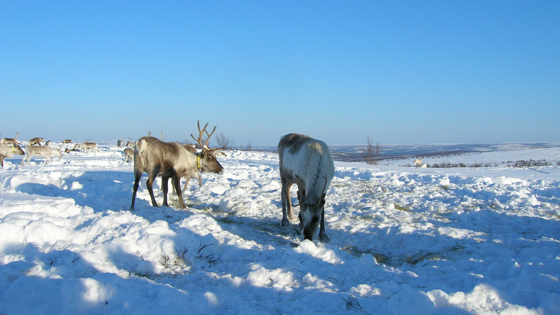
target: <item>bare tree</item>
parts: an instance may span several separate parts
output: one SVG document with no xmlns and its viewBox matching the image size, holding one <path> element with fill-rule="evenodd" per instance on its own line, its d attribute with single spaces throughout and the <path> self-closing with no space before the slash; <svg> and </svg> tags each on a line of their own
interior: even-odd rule
<svg viewBox="0 0 560 315">
<path fill-rule="evenodd" d="M 252 147 L 250 141 L 247 145 L 246 150 L 248 151 L 252 151 Z"/>
<path fill-rule="evenodd" d="M 380 153 L 380 149 L 379 142 L 374 146 L 373 142 L 369 136 L 367 136 L 367 144 L 362 150 L 362 157 L 368 165 L 369 164 L 377 165 Z"/>
<path fill-rule="evenodd" d="M 227 137 L 222 133 L 221 133 L 217 136 L 216 140 L 217 142 L 217 146 L 222 148 L 222 150 L 226 150 L 232 147 L 234 143 L 232 139 L 228 137 Z"/>
</svg>

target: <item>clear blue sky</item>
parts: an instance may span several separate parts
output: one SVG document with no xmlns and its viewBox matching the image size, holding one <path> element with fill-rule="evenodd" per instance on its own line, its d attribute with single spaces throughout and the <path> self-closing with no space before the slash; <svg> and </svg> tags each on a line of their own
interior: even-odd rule
<svg viewBox="0 0 560 315">
<path fill-rule="evenodd" d="M 528 142 L 560 142 L 560 1 L 470 1 L 0 1 L 0 96 L 2 137 L 11 137 L 19 131 L 21 141 L 40 136 L 56 141 L 64 139 L 103 141 L 129 137 L 135 140 L 150 131 L 157 136 L 163 131 L 167 141 L 183 141 L 196 131 L 196 121 L 209 122 L 237 145 L 276 145 L 281 135 L 292 132 L 304 133 L 332 144 L 365 144 L 367 136 L 382 144 Z"/>
</svg>

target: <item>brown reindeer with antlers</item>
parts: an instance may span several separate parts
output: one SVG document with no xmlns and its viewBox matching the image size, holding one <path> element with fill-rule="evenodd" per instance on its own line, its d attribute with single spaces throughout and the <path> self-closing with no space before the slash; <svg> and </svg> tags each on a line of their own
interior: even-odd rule
<svg viewBox="0 0 560 315">
<path fill-rule="evenodd" d="M 191 133 L 191 136 L 199 145 L 202 149 L 200 153 L 196 150 L 196 146 L 191 144 L 184 144 L 183 146 L 187 151 L 197 155 L 201 158 L 204 156 L 207 156 L 211 159 L 216 159 L 216 152 L 221 152 L 222 148 L 211 149 L 209 146 L 209 140 L 214 133 L 216 129 L 216 126 L 210 134 L 206 130 L 208 122 L 203 129 L 200 129 L 200 125 L 198 121 L 197 125 L 199 132 L 198 138 L 196 138 Z M 186 181 L 182 191 L 184 192 L 187 188 L 190 178 L 186 178 Z M 207 137 L 203 145 L 202 140 L 203 133 L 206 133 Z M 202 185 L 201 178 L 199 175 L 198 179 L 200 188 Z M 208 156 L 207 154 L 212 154 L 212 156 Z"/>
<path fill-rule="evenodd" d="M 142 137 L 136 143 L 134 155 L 134 170 L 135 180 L 133 188 L 133 194 L 130 209 L 133 210 L 140 179 L 143 173 L 148 173 L 148 179 L 146 183 L 151 199 L 152 205 L 158 208 L 153 191 L 153 182 L 157 176 L 162 176 L 163 206 L 167 206 L 168 179 L 171 178 L 173 187 L 179 199 L 180 209 L 185 209 L 185 207 L 180 187 L 180 178 L 185 177 L 188 184 L 189 178 L 200 178 L 200 172 L 206 172 L 221 173 L 223 168 L 216 158 L 212 151 L 208 146 L 208 142 L 215 130 L 209 134 L 206 130 L 208 122 L 202 130 L 198 121 L 199 136 L 198 139 L 191 135 L 199 144 L 202 148 L 202 152 L 195 154 L 189 152 L 181 145 L 175 142 L 165 142 L 153 137 Z M 206 133 L 208 137 L 205 141 L 206 147 L 202 144 L 202 137 Z"/>
</svg>

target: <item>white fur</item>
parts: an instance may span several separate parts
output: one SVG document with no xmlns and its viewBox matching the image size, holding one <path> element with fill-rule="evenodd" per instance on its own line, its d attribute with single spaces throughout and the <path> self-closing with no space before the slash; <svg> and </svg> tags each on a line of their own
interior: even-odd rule
<svg viewBox="0 0 560 315">
<path fill-rule="evenodd" d="M 52 162 L 52 157 L 56 156 L 60 158 L 62 158 L 62 154 L 61 154 L 60 150 L 46 146 L 28 146 L 26 149 L 26 155 L 22 160 L 20 164 L 21 165 L 23 164 L 26 159 L 29 164 L 30 162 L 31 157 L 38 156 L 44 157 L 48 159 L 48 162 Z"/>
<path fill-rule="evenodd" d="M 78 148 L 85 152 L 88 150 L 92 150 L 96 152 L 99 152 L 98 148 L 98 144 L 97 143 L 89 142 L 84 142 L 80 144 L 79 144 Z"/>
<path fill-rule="evenodd" d="M 320 228 L 319 236 L 322 241 L 328 241 L 324 226 L 324 197 L 335 172 L 333 159 L 328 147 L 324 142 L 302 135 L 290 134 L 282 137 L 278 147 L 280 159 L 280 172 L 282 184 L 282 207 L 283 213 L 282 226 L 287 226 L 290 220 L 295 219 L 289 195 L 292 184 L 298 185 L 298 197 L 300 204 L 300 223 L 299 230 L 300 238 L 312 239 L 316 225 L 320 221 Z"/>
<path fill-rule="evenodd" d="M 130 148 L 126 148 L 123 150 L 125 158 L 125 162 L 133 161 L 134 159 L 134 150 Z"/>
</svg>

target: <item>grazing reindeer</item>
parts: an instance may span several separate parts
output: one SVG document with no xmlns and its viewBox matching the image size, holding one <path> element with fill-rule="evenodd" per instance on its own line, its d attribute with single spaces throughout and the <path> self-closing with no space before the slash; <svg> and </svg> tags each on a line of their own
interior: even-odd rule
<svg viewBox="0 0 560 315">
<path fill-rule="evenodd" d="M 279 167 L 282 186 L 281 196 L 283 213 L 282 226 L 289 226 L 289 220 L 295 220 L 290 197 L 290 189 L 293 184 L 298 185 L 298 198 L 300 207 L 299 220 L 299 236 L 311 241 L 320 223 L 319 239 L 323 242 L 329 241 L 324 224 L 324 210 L 326 191 L 334 175 L 334 165 L 331 153 L 327 145 L 322 141 L 313 139 L 307 136 L 293 133 L 282 137 L 278 145 L 279 161 Z"/>
<path fill-rule="evenodd" d="M 130 148 L 126 147 L 123 151 L 124 152 L 125 162 L 133 161 L 134 159 L 134 150 Z"/>
<path fill-rule="evenodd" d="M 4 138 L 0 140 L 1 145 L 2 144 L 9 145 L 13 145 L 18 143 L 17 139 L 19 132 L 17 132 L 15 138 Z"/>
<path fill-rule="evenodd" d="M 84 152 L 88 151 L 86 150 L 91 150 L 97 152 L 99 152 L 98 148 L 98 144 L 93 142 L 84 142 L 80 144 L 79 144 L 77 148 L 81 149 Z M 76 146 L 75 147 L 76 149 Z"/>
<path fill-rule="evenodd" d="M 221 173 L 223 168 L 215 157 L 212 151 L 204 150 L 199 154 L 194 154 L 189 152 L 180 144 L 173 142 L 164 142 L 152 137 L 141 137 L 136 143 L 134 155 L 134 172 L 135 180 L 133 188 L 132 202 L 129 209 L 133 210 L 140 179 L 143 173 L 148 173 L 148 179 L 146 183 L 151 199 L 152 205 L 157 207 L 153 191 L 153 182 L 157 176 L 162 176 L 163 206 L 168 206 L 167 200 L 168 184 L 169 177 L 171 178 L 173 187 L 179 199 L 181 209 L 185 209 L 185 207 L 180 187 L 180 178 L 184 177 L 188 180 L 193 177 L 200 178 L 200 172 L 208 172 Z M 202 141 L 202 136 L 206 130 L 207 123 L 204 129 L 200 130 L 200 125 L 198 125 L 200 134 L 198 142 Z M 209 134 L 206 142 L 207 144 L 211 134 Z"/>
<path fill-rule="evenodd" d="M 73 148 L 71 149 L 66 148 L 65 151 L 65 153 L 69 153 L 73 151 L 75 151 L 80 152 L 80 148 L 79 150 L 80 144 L 75 144 Z"/>
<path fill-rule="evenodd" d="M 4 167 L 3 160 L 4 162 L 4 158 L 12 158 L 14 153 L 15 154 L 24 155 L 25 153 L 19 145 L 19 144 L 15 143 L 11 146 L 8 146 L 4 144 L 0 143 L 0 163 L 2 167 Z"/>
<path fill-rule="evenodd" d="M 26 159 L 29 165 L 30 163 L 30 159 L 35 156 L 40 156 L 44 157 L 49 160 L 45 160 L 45 164 L 47 164 L 52 161 L 52 157 L 55 156 L 62 158 L 62 155 L 59 149 L 52 148 L 47 146 L 29 146 L 25 149 L 27 150 L 26 155 L 22 160 L 20 164 L 20 165 L 24 165 L 23 164 Z"/>
<path fill-rule="evenodd" d="M 45 142 L 44 138 L 36 137 L 28 141 L 28 146 L 31 146 L 37 144 L 40 146 L 41 146 L 41 142 Z"/>
</svg>

